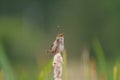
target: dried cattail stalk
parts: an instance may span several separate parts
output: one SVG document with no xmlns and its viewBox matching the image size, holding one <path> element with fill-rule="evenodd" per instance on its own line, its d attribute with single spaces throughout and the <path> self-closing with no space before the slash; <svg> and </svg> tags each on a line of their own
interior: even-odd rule
<svg viewBox="0 0 120 80">
<path fill-rule="evenodd" d="M 63 59 L 61 53 L 57 53 L 54 57 L 53 63 L 54 73 L 54 80 L 62 80 L 62 77 L 61 79 L 62 75 L 62 69 Z"/>
</svg>

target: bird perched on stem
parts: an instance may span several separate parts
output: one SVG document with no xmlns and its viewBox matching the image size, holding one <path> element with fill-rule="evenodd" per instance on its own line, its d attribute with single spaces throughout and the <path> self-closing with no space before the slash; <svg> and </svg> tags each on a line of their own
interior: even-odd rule
<svg viewBox="0 0 120 80">
<path fill-rule="evenodd" d="M 50 47 L 49 52 L 55 55 L 57 53 L 62 53 L 64 49 L 64 34 L 63 33 L 59 33 L 59 26 L 57 30 L 58 30 L 58 33 L 55 40 Z"/>
<path fill-rule="evenodd" d="M 64 49 L 64 34 L 60 33 L 59 33 L 56 38 L 52 45 L 51 46 L 49 50 L 50 53 L 54 54 L 58 53 L 62 53 Z"/>
</svg>

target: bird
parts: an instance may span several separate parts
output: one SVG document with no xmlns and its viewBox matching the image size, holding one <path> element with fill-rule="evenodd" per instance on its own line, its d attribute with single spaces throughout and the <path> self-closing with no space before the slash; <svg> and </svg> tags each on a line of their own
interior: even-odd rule
<svg viewBox="0 0 120 80">
<path fill-rule="evenodd" d="M 49 49 L 49 52 L 53 54 L 54 55 L 58 53 L 62 53 L 64 49 L 64 34 L 63 33 L 59 33 L 56 37 L 55 41 L 53 42 Z"/>
</svg>

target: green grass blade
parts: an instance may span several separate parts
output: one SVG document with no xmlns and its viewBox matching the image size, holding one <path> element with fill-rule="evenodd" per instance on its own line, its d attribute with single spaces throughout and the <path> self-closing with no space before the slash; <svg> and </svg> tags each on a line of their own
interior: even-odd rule
<svg viewBox="0 0 120 80">
<path fill-rule="evenodd" d="M 63 80 L 67 80 L 67 54 L 65 49 L 63 52 L 63 62 L 64 60 L 63 67 Z"/>
<path fill-rule="evenodd" d="M 112 72 L 111 74 L 108 66 L 107 65 L 109 64 L 107 64 L 105 59 L 104 52 L 98 39 L 94 39 L 93 42 L 93 47 L 95 52 L 96 58 L 97 56 L 98 63 L 103 72 L 107 79 L 108 80 L 113 80 L 113 76 L 111 76 Z"/>
<path fill-rule="evenodd" d="M 0 43 L 0 63 L 5 76 L 5 79 L 8 80 L 15 80 L 15 76 L 14 75 L 10 64 L 6 56 L 5 51 L 1 42 Z"/>
<path fill-rule="evenodd" d="M 44 67 L 39 76 L 39 79 L 37 80 L 44 80 L 49 76 L 47 75 L 51 72 L 52 68 L 52 65 L 53 59 L 51 59 L 48 64 Z M 51 77 L 53 77 L 52 75 Z M 47 78 L 47 80 L 48 80 L 48 79 Z"/>
<path fill-rule="evenodd" d="M 114 66 L 113 71 L 113 80 L 117 80 L 117 66 Z"/>
</svg>

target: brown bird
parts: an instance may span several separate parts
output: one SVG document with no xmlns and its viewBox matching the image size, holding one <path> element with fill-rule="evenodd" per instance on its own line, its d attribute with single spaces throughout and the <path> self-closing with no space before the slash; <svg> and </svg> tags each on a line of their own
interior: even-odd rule
<svg viewBox="0 0 120 80">
<path fill-rule="evenodd" d="M 49 50 L 50 53 L 54 54 L 58 53 L 62 53 L 64 49 L 64 34 L 60 33 L 59 33 L 56 38 L 52 45 L 51 46 Z"/>
</svg>

